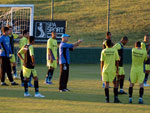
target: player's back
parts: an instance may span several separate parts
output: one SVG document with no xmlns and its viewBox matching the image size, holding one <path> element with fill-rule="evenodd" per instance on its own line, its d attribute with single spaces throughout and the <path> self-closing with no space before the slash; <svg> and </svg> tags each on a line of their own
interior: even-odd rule
<svg viewBox="0 0 150 113">
<path fill-rule="evenodd" d="M 104 61 L 104 70 L 102 71 L 109 72 L 115 71 L 115 66 L 116 60 L 119 60 L 119 56 L 117 50 L 113 48 L 107 48 L 103 50 L 101 54 L 102 54 L 101 57 L 101 61 Z"/>
<path fill-rule="evenodd" d="M 132 68 L 141 69 L 143 69 L 144 60 L 148 59 L 147 58 L 147 54 L 145 50 L 136 48 L 133 48 L 132 51 Z"/>
<path fill-rule="evenodd" d="M 24 37 L 21 39 L 20 38 L 19 47 L 20 48 L 21 48 L 27 44 L 28 44 L 28 39 Z"/>
</svg>

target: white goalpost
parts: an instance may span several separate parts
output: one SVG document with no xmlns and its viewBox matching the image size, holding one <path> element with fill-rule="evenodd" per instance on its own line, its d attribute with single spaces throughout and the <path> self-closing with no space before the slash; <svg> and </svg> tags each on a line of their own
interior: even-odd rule
<svg viewBox="0 0 150 113">
<path fill-rule="evenodd" d="M 30 36 L 33 36 L 33 31 L 34 15 L 34 5 L 30 4 L 0 4 L 0 29 L 5 26 L 10 25 L 13 27 L 13 33 L 19 34 L 23 32 L 24 29 L 29 30 L 30 34 Z"/>
</svg>

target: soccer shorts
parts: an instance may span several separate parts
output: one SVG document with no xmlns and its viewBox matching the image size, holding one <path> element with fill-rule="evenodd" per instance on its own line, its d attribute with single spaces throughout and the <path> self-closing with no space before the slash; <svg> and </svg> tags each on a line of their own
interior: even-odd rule
<svg viewBox="0 0 150 113">
<path fill-rule="evenodd" d="M 119 75 L 125 75 L 124 67 L 119 67 Z"/>
<path fill-rule="evenodd" d="M 31 69 L 27 68 L 24 66 L 23 67 L 23 76 L 27 78 L 29 78 L 32 72 L 33 76 L 33 77 L 37 77 L 37 73 L 35 69 Z"/>
<path fill-rule="evenodd" d="M 57 68 L 57 60 L 54 60 L 53 63 L 50 63 L 50 60 L 47 60 L 47 66 L 50 67 Z"/>
<path fill-rule="evenodd" d="M 103 72 L 102 75 L 102 80 L 105 82 L 113 82 L 116 76 L 116 72 Z"/>
<path fill-rule="evenodd" d="M 142 83 L 143 83 L 145 76 L 145 75 L 143 71 L 139 71 L 133 70 L 131 68 L 130 79 L 131 83 L 137 83 L 135 82 Z"/>
<path fill-rule="evenodd" d="M 10 60 L 11 63 L 15 63 L 16 62 L 15 57 L 15 55 L 13 53 L 12 56 L 10 59 Z"/>
<path fill-rule="evenodd" d="M 150 71 L 150 64 L 145 64 L 145 71 Z"/>
</svg>

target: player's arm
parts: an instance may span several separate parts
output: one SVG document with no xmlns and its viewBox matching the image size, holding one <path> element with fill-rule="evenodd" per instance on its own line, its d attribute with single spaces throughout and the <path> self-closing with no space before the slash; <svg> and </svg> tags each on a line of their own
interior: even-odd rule
<svg viewBox="0 0 150 113">
<path fill-rule="evenodd" d="M 54 56 L 52 51 L 49 47 L 48 52 L 48 57 L 51 63 L 53 62 L 54 59 L 55 61 Z"/>
<path fill-rule="evenodd" d="M 119 61 L 117 59 L 116 64 L 116 70 L 117 68 L 116 72 L 118 76 L 119 74 Z"/>
<path fill-rule="evenodd" d="M 116 73 L 118 76 L 119 68 L 119 62 L 120 58 L 119 60 L 119 55 L 117 50 L 115 50 L 115 57 L 116 63 L 115 61 L 116 67 L 117 71 L 116 69 Z"/>
<path fill-rule="evenodd" d="M 102 50 L 100 59 L 101 63 L 101 75 L 102 75 L 104 63 L 104 57 L 105 59 L 104 54 Z"/>
<path fill-rule="evenodd" d="M 84 40 L 79 40 L 73 44 L 73 49 L 75 49 L 78 45 L 79 47 L 80 43 Z"/>
<path fill-rule="evenodd" d="M 24 60 L 21 54 L 23 54 L 24 50 L 23 52 L 24 47 L 22 47 L 18 52 L 17 54 L 19 58 L 23 61 L 24 61 Z"/>
<path fill-rule="evenodd" d="M 104 61 L 101 61 L 101 76 L 102 74 L 104 63 Z"/>
<path fill-rule="evenodd" d="M 29 46 L 29 51 L 32 63 L 32 66 L 35 66 L 35 60 L 34 55 L 34 51 L 32 46 Z"/>
</svg>

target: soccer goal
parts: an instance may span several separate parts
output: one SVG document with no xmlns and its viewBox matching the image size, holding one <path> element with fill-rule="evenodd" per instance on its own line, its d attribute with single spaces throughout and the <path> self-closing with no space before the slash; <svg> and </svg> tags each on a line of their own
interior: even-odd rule
<svg viewBox="0 0 150 113">
<path fill-rule="evenodd" d="M 18 4 L 2 4 L 4 5 L 0 5 L 0 29 L 5 26 L 10 25 L 13 27 L 13 33 L 19 34 L 23 32 L 26 28 L 26 30 L 29 30 L 30 34 L 30 36 L 33 36 L 33 29 L 34 13 L 34 5 L 30 4 L 31 5 L 27 4 L 22 5 L 24 4 L 19 5 L 21 4 L 16 5 Z"/>
</svg>

